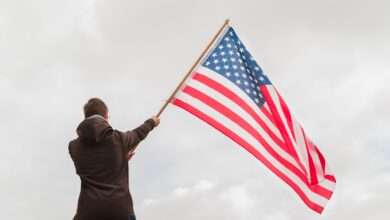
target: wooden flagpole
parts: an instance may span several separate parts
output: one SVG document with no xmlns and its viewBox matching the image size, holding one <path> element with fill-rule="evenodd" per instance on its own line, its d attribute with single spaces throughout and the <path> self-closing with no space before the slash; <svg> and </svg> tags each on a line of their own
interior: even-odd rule
<svg viewBox="0 0 390 220">
<path fill-rule="evenodd" d="M 158 118 L 164 110 L 172 99 L 176 94 L 182 85 L 190 75 L 209 49 L 213 44 L 217 38 L 229 23 L 229 19 L 226 19 L 223 25 L 218 31 L 213 38 L 209 43 L 202 53 L 195 62 L 187 73 L 179 84 L 176 88 L 172 93 L 168 99 L 160 110 L 157 115 Z"/>
</svg>

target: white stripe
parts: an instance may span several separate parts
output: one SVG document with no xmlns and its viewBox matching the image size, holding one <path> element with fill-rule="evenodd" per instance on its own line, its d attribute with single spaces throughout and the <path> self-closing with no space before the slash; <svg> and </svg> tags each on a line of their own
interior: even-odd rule
<svg viewBox="0 0 390 220">
<path fill-rule="evenodd" d="M 300 161 L 305 167 L 307 171 L 308 177 L 310 174 L 310 168 L 308 158 L 308 154 L 304 137 L 302 132 L 301 127 L 294 117 L 291 113 L 291 111 L 290 110 L 290 115 L 292 120 L 293 128 L 295 136 L 295 139 L 296 145 L 294 146 Z M 288 128 L 290 127 L 285 125 L 286 129 L 290 129 Z M 282 115 L 284 116 L 283 112 L 278 113 Z M 294 141 L 294 139 L 291 140 Z"/>
<path fill-rule="evenodd" d="M 333 175 L 333 174 L 328 164 L 326 162 L 325 164 L 325 175 Z"/>
<path fill-rule="evenodd" d="M 319 182 L 320 182 L 323 180 L 324 180 L 325 171 L 322 168 L 321 162 L 319 158 L 319 156 L 315 148 L 315 147 L 314 143 L 310 140 L 308 136 L 306 135 L 307 142 L 309 143 L 309 152 L 312 158 L 316 172 L 316 175 Z M 326 162 L 325 163 L 326 165 Z"/>
<path fill-rule="evenodd" d="M 264 108 L 269 112 L 271 113 L 270 109 L 267 102 L 266 101 L 263 105 L 263 109 Z"/>
<path fill-rule="evenodd" d="M 273 86 L 267 86 L 267 88 L 279 113 L 283 121 L 285 127 L 293 144 L 295 149 L 297 149 L 296 143 L 293 140 L 295 139 L 291 138 L 290 128 L 289 130 L 287 124 L 286 119 L 283 114 L 281 108 L 279 98 Z M 323 186 L 323 187 L 333 191 L 333 187 L 329 188 L 329 185 L 335 184 L 333 182 L 323 178 L 320 178 L 319 181 L 319 185 Z M 308 173 L 309 176 L 310 174 L 310 170 L 308 165 L 307 167 L 305 167 Z M 302 148 L 306 148 L 304 144 L 302 147 Z M 311 181 L 309 177 L 308 176 L 308 181 Z M 315 155 L 317 155 L 316 151 L 315 153 L 314 151 Z"/>
<path fill-rule="evenodd" d="M 325 188 L 333 192 L 335 187 L 336 183 L 333 182 L 325 178 L 318 184 Z M 330 169 L 328 164 L 326 162 L 325 164 L 325 175 L 332 175 L 333 177 L 332 171 Z"/>
<path fill-rule="evenodd" d="M 328 190 L 332 192 L 333 192 L 335 187 L 336 183 L 326 179 L 324 179 L 317 185 L 319 185 Z"/>
<path fill-rule="evenodd" d="M 308 199 L 321 206 L 324 207 L 328 200 L 317 194 L 312 192 L 304 182 L 300 179 L 296 175 L 286 168 L 281 164 L 274 158 L 263 148 L 259 144 L 256 139 L 255 139 L 243 129 L 228 118 L 218 112 L 212 108 L 197 99 L 192 97 L 187 94 L 180 92 L 176 98 L 188 104 L 202 112 L 222 124 L 229 129 L 245 140 L 250 144 L 256 148 L 263 156 L 279 170 L 283 173 L 297 185 L 304 193 L 308 198 Z"/>
<path fill-rule="evenodd" d="M 311 176 L 310 168 L 308 158 L 308 153 L 309 153 L 314 164 L 315 173 L 318 180 L 320 183 L 324 178 L 324 172 L 321 167 L 321 163 L 318 156 L 313 144 L 306 134 L 306 141 L 308 142 L 308 146 L 306 148 L 305 138 L 301 126 L 292 113 L 290 109 L 288 109 L 290 113 L 291 121 L 292 119 L 293 128 L 292 128 L 295 135 L 295 140 L 294 148 L 300 160 L 305 167 L 307 172 L 308 176 Z M 274 101 L 275 105 L 277 109 L 281 109 L 281 101 L 275 90 L 274 86 L 266 86 L 270 92 L 271 97 Z M 287 119 L 285 117 L 284 112 L 279 112 L 280 116 L 284 119 L 286 123 L 287 123 Z M 286 130 L 290 130 L 288 125 L 289 124 L 284 124 Z M 311 182 L 311 177 L 307 179 Z M 309 152 L 307 150 L 309 147 Z M 290 140 L 294 141 L 294 139 Z"/>
<path fill-rule="evenodd" d="M 223 105 L 234 112 L 242 118 L 247 122 L 259 133 L 275 152 L 292 164 L 298 169 L 300 169 L 296 161 L 293 157 L 278 146 L 272 139 L 266 131 L 264 131 L 262 127 L 253 119 L 251 115 L 230 99 L 226 97 L 220 93 L 204 84 L 196 80 L 191 80 L 187 82 L 187 85 L 192 87 L 206 94 L 216 100 Z M 232 82 L 229 81 L 228 80 L 227 84 Z M 235 86 L 233 82 L 231 86 Z"/>
<path fill-rule="evenodd" d="M 297 145 L 294 140 L 293 136 L 290 129 L 289 128 L 287 120 L 284 115 L 280 102 L 279 98 L 273 86 L 271 85 L 266 87 L 268 88 L 267 89 L 275 106 L 277 111 L 279 114 L 282 121 L 284 127 L 287 132 L 288 135 L 290 140 L 293 145 L 294 149 L 298 149 Z M 300 170 L 302 170 L 302 172 L 306 172 L 309 176 L 309 168 L 307 167 L 303 167 L 307 170 L 303 171 L 300 167 Z M 310 179 L 308 175 L 307 177 L 309 182 L 310 182 Z M 297 153 L 298 155 L 298 152 Z"/>
</svg>

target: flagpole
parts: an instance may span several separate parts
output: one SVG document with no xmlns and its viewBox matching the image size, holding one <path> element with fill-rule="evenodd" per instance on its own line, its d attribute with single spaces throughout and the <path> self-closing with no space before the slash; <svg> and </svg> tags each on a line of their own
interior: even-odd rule
<svg viewBox="0 0 390 220">
<path fill-rule="evenodd" d="M 190 69 L 179 84 L 176 88 L 172 93 L 158 113 L 157 116 L 158 118 L 164 110 L 172 99 L 176 94 L 182 85 L 190 75 L 201 60 L 213 44 L 217 38 L 229 23 L 229 19 L 226 19 L 223 25 L 218 31 L 209 43 L 202 53 L 198 58 L 194 64 L 192 65 Z"/>
</svg>

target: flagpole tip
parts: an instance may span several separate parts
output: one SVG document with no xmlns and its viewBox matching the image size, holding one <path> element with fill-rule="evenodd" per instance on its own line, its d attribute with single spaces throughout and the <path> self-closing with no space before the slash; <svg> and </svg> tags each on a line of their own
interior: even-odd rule
<svg viewBox="0 0 390 220">
<path fill-rule="evenodd" d="M 229 18 L 228 18 L 225 20 L 225 24 L 228 24 L 229 22 Z"/>
</svg>

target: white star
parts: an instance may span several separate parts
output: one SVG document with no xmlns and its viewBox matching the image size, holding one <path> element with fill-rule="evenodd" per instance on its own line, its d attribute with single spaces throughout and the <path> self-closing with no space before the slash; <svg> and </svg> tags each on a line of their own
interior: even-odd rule
<svg viewBox="0 0 390 220">
<path fill-rule="evenodd" d="M 259 99 L 257 98 L 255 98 L 255 102 L 258 103 L 259 103 Z"/>
<path fill-rule="evenodd" d="M 225 62 L 223 63 L 227 62 L 227 58 L 222 58 L 222 62 Z"/>
<path fill-rule="evenodd" d="M 225 75 L 229 77 L 230 77 L 231 73 L 230 72 L 226 72 Z"/>
<path fill-rule="evenodd" d="M 241 63 L 244 61 L 240 58 L 238 61 Z"/>
<path fill-rule="evenodd" d="M 251 92 L 255 95 L 258 93 L 255 91 Z"/>
<path fill-rule="evenodd" d="M 248 76 L 244 73 L 242 73 L 242 76 L 245 80 L 247 77 Z"/>
<path fill-rule="evenodd" d="M 264 81 L 264 77 L 260 77 L 258 78 L 262 81 Z"/>
<path fill-rule="evenodd" d="M 244 50 L 245 49 L 241 48 L 238 50 L 242 53 Z"/>
<path fill-rule="evenodd" d="M 251 85 L 254 88 L 255 86 L 252 82 Z M 251 77 L 250 77 L 251 78 Z M 251 80 L 252 80 L 252 79 Z"/>
<path fill-rule="evenodd" d="M 222 67 L 226 70 L 230 68 L 229 67 L 228 65 L 224 65 L 224 67 Z"/>
<path fill-rule="evenodd" d="M 221 69 L 220 66 L 216 66 L 215 68 L 217 71 Z"/>
<path fill-rule="evenodd" d="M 233 57 L 232 56 L 230 60 L 232 61 L 230 62 L 235 62 L 237 60 Z"/>
<path fill-rule="evenodd" d="M 232 36 L 233 36 L 233 32 L 231 31 L 228 33 Z"/>
<path fill-rule="evenodd" d="M 230 43 L 228 43 L 227 46 L 229 49 L 232 47 Z"/>
<path fill-rule="evenodd" d="M 240 75 L 238 74 L 240 73 L 236 72 L 233 74 L 237 77 Z"/>
<path fill-rule="evenodd" d="M 247 86 L 250 84 L 246 81 L 244 81 L 244 84 Z"/>
<path fill-rule="evenodd" d="M 234 52 L 230 50 L 229 49 L 229 54 L 232 55 L 234 54 Z"/>
<path fill-rule="evenodd" d="M 230 40 L 229 37 L 225 37 L 224 40 L 228 42 Z"/>
<path fill-rule="evenodd" d="M 225 52 L 223 51 L 219 54 L 222 56 L 226 55 L 225 54 Z"/>
<path fill-rule="evenodd" d="M 242 83 L 241 82 L 240 80 L 236 80 L 236 82 L 238 85 Z"/>
<path fill-rule="evenodd" d="M 237 40 L 237 44 L 240 45 L 241 45 L 241 44 L 240 40 Z"/>
<path fill-rule="evenodd" d="M 214 59 L 213 63 L 215 64 L 219 63 L 218 59 Z"/>
<path fill-rule="evenodd" d="M 251 55 L 250 60 L 253 61 L 254 61 L 254 59 Z"/>
<path fill-rule="evenodd" d="M 255 68 L 256 71 L 259 71 L 260 69 L 257 65 Z"/>
<path fill-rule="evenodd" d="M 210 61 L 208 61 L 204 64 L 207 66 L 210 65 Z"/>
<path fill-rule="evenodd" d="M 240 66 L 240 69 L 243 71 L 246 69 L 242 66 Z"/>
<path fill-rule="evenodd" d="M 237 69 L 237 65 L 233 65 L 233 69 Z"/>
<path fill-rule="evenodd" d="M 248 89 L 245 90 L 249 95 L 250 91 L 249 89 Z"/>
<path fill-rule="evenodd" d="M 261 94 L 258 95 L 262 98 L 263 98 L 263 95 Z"/>
<path fill-rule="evenodd" d="M 223 45 L 218 46 L 219 49 L 222 50 L 224 48 Z"/>
<path fill-rule="evenodd" d="M 213 57 L 215 58 L 217 55 L 216 53 L 213 53 L 212 56 Z"/>
</svg>

